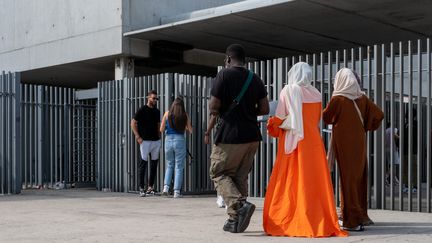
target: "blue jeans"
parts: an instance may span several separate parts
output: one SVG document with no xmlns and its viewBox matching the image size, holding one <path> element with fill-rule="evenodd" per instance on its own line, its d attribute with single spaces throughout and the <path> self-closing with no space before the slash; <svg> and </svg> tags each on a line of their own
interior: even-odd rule
<svg viewBox="0 0 432 243">
<path fill-rule="evenodd" d="M 167 166 L 165 174 L 164 185 L 170 186 L 173 173 L 175 167 L 174 187 L 174 191 L 180 191 L 183 183 L 183 179 L 185 163 L 186 151 L 186 145 L 185 136 L 182 134 L 167 134 L 165 138 L 165 157 Z"/>
</svg>

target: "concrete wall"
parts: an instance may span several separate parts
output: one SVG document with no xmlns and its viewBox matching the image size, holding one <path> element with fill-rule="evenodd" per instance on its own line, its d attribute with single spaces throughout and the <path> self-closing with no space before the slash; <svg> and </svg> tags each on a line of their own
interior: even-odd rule
<svg viewBox="0 0 432 243">
<path fill-rule="evenodd" d="M 124 38 L 123 33 L 130 30 L 159 25 L 162 18 L 236 2 L 242 0 L 36 0 L 0 0 L 0 70 L 17 71 L 25 71 L 100 58 L 114 62 L 112 56 L 125 55 L 131 55 L 137 57 L 149 57 L 148 42 L 136 39 Z"/>
<path fill-rule="evenodd" d="M 0 70 L 22 71 L 90 59 L 118 54 L 122 54 L 122 0 L 39 0 L 35 1 L 29 0 L 0 0 Z"/>
<path fill-rule="evenodd" d="M 160 25 L 161 23 L 161 18 L 187 13 L 192 11 L 215 7 L 227 4 L 244 1 L 245 0 L 123 0 L 126 1 L 125 8 L 126 11 L 126 4 L 128 4 L 131 18 L 125 29 L 129 31 L 150 27 Z"/>
</svg>

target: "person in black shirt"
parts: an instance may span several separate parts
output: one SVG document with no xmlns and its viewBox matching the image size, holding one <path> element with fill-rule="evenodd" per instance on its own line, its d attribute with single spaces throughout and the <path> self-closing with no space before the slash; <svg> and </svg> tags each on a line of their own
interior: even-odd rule
<svg viewBox="0 0 432 243">
<path fill-rule="evenodd" d="M 161 146 L 159 127 L 160 125 L 160 112 L 156 105 L 158 100 L 156 91 L 154 89 L 148 93 L 147 100 L 147 104 L 141 107 L 136 113 L 134 117 L 131 121 L 131 127 L 135 137 L 136 141 L 140 144 L 141 160 L 138 161 L 138 183 L 140 196 L 154 195 L 154 182 L 156 177 L 160 146 Z M 144 190 L 144 178 L 148 162 L 149 153 L 151 158 L 150 169 L 150 173 L 147 191 Z"/>
<path fill-rule="evenodd" d="M 227 206 L 227 212 L 229 216 L 222 229 L 234 233 L 244 232 L 248 226 L 252 215 L 256 206 L 246 201 L 248 195 L 247 184 L 247 178 L 252 166 L 255 154 L 262 139 L 257 121 L 257 116 L 269 114 L 269 103 L 267 97 L 267 93 L 262 80 L 254 73 L 251 81 L 238 105 L 233 106 L 233 101 L 239 94 L 248 78 L 249 72 L 245 67 L 245 53 L 242 45 L 234 44 L 227 47 L 225 62 L 226 68 L 219 72 L 212 84 L 210 101 L 209 105 L 210 115 L 208 127 L 205 133 L 205 143 L 210 143 L 209 135 L 213 127 L 217 124 L 211 156 L 210 176 L 214 183 L 218 194 L 222 196 Z"/>
</svg>

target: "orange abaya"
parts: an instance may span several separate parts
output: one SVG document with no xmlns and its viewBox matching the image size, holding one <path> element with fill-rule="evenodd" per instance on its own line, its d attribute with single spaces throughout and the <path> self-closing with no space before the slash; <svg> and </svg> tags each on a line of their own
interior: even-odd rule
<svg viewBox="0 0 432 243">
<path fill-rule="evenodd" d="M 270 118 L 268 126 L 269 135 L 279 138 L 277 155 L 265 196 L 263 219 L 263 228 L 268 235 L 281 236 L 314 237 L 347 236 L 347 232 L 340 229 L 336 212 L 334 197 L 328 166 L 325 155 L 325 150 L 318 127 L 321 115 L 321 103 L 303 103 L 303 116 L 304 138 L 298 144 L 296 149 L 291 154 L 286 154 L 284 149 L 285 131 L 278 127 L 283 121 L 276 117 Z"/>
</svg>

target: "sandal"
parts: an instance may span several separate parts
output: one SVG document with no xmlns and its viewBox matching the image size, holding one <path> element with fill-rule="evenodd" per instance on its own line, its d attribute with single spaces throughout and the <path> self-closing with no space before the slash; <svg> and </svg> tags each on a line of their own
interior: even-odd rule
<svg viewBox="0 0 432 243">
<path fill-rule="evenodd" d="M 358 225 L 358 226 L 350 228 L 348 227 L 343 227 L 342 226 L 343 230 L 352 231 L 358 231 L 356 232 L 364 231 L 364 226 L 362 225 Z"/>
</svg>

